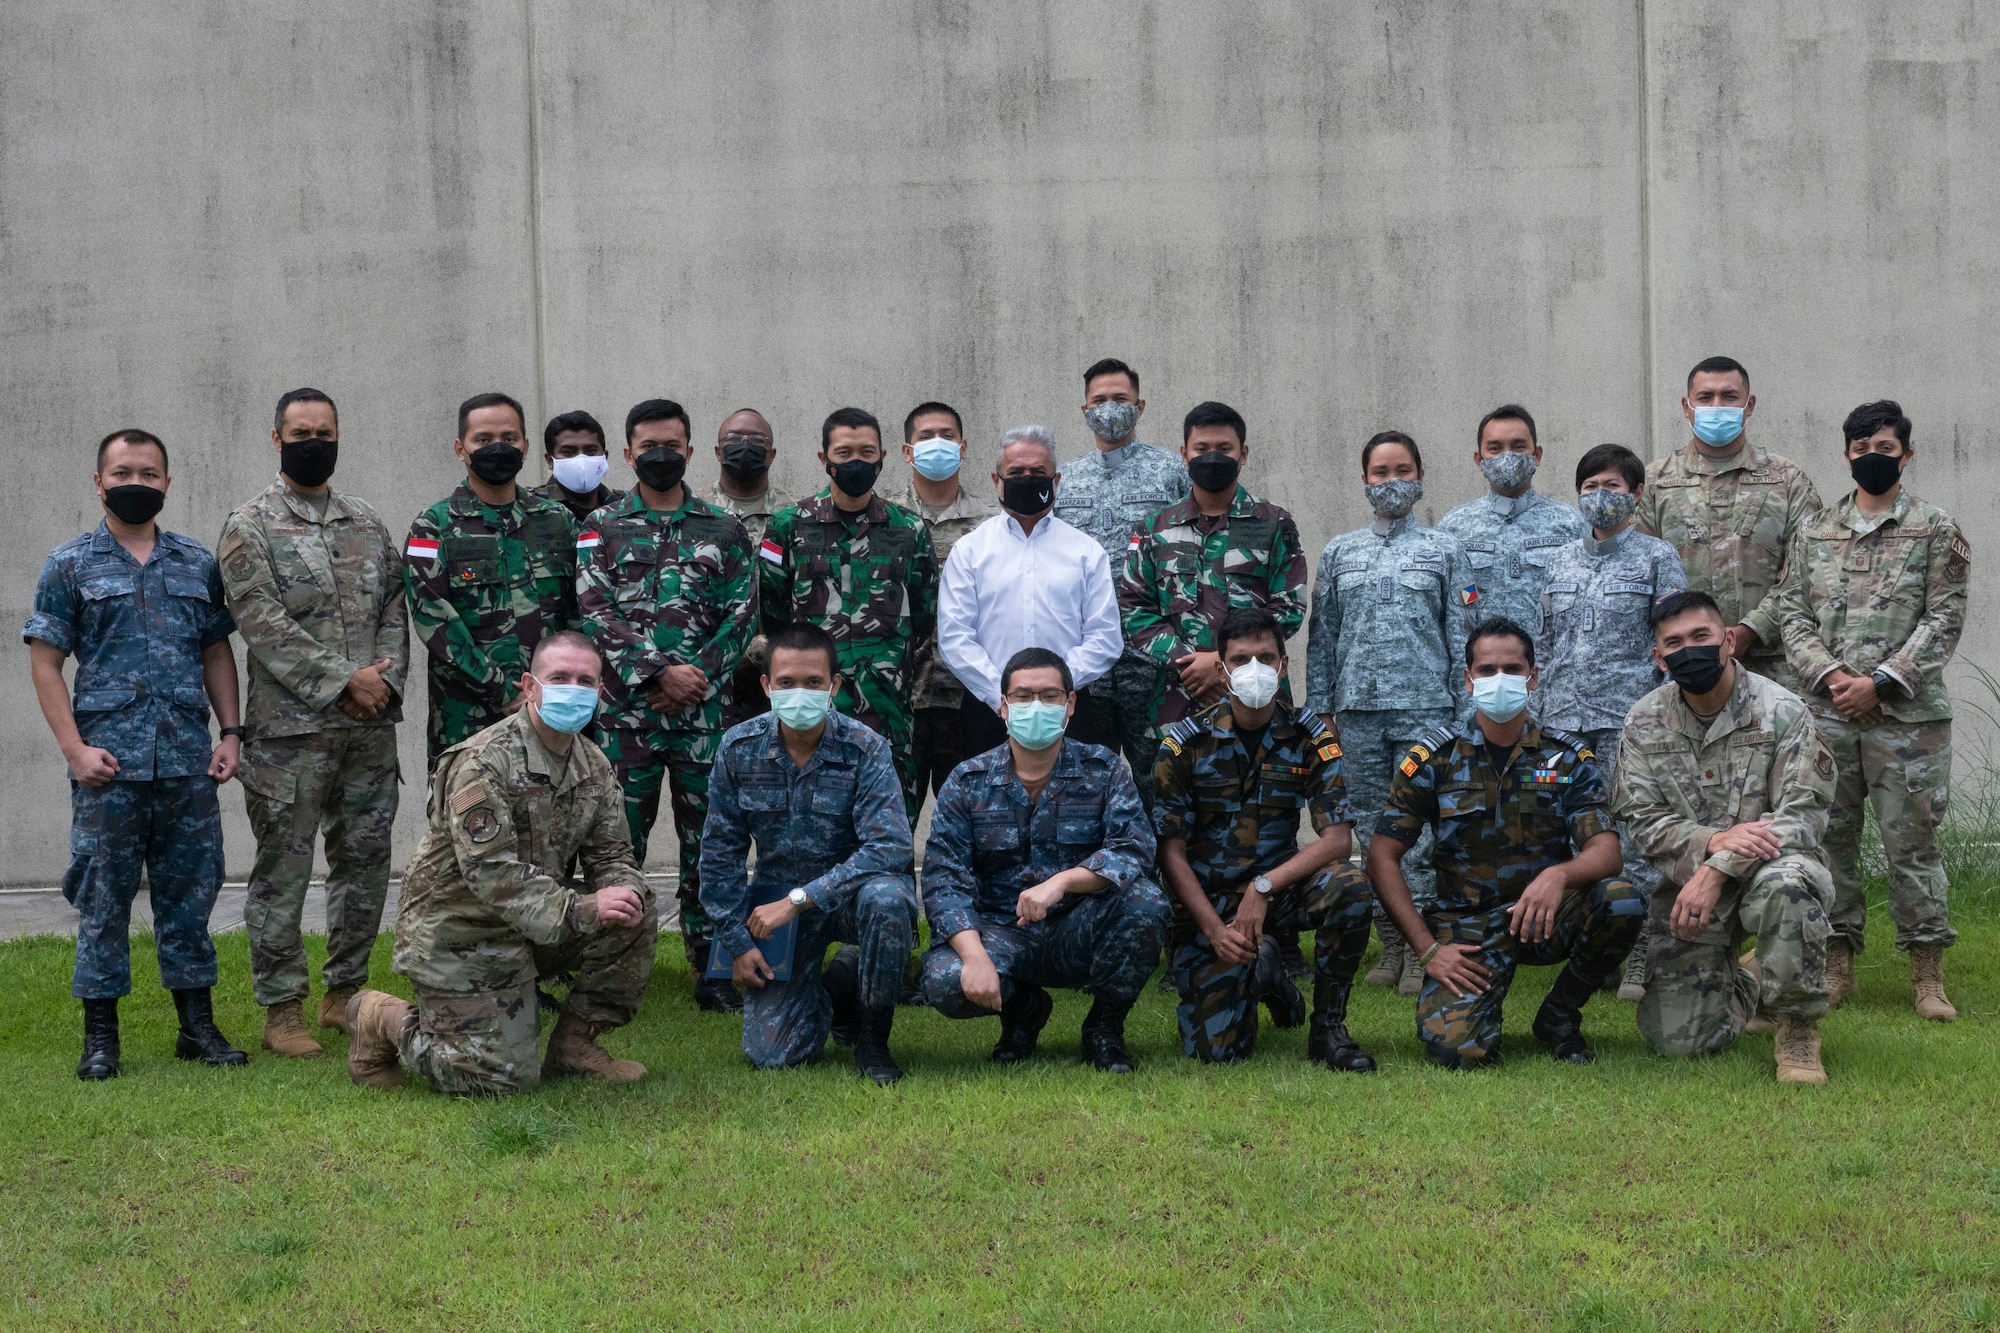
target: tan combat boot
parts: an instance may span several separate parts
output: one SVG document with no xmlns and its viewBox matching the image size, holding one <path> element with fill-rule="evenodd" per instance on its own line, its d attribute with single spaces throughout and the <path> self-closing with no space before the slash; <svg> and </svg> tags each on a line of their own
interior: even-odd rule
<svg viewBox="0 0 2000 1333">
<path fill-rule="evenodd" d="M 317 1025 L 324 1029 L 333 1029 L 350 1035 L 346 1014 L 348 1005 L 359 988 L 351 986 L 331 988 L 324 994 L 317 1016 Z"/>
<path fill-rule="evenodd" d="M 1776 1023 L 1763 1012 L 1760 1005 L 1747 1022 L 1743 1030 L 1746 1034 L 1769 1033 L 1776 1031 Z M 1754 948 L 1744 952 L 1737 961 L 1739 969 L 1749 974 L 1761 993 L 1761 966 L 1755 959 Z"/>
<path fill-rule="evenodd" d="M 262 1042 L 264 1049 L 280 1056 L 301 1059 L 315 1058 L 323 1054 L 323 1048 L 311 1037 L 304 1020 L 301 1001 L 288 1000 L 267 1007 Z"/>
<path fill-rule="evenodd" d="M 1958 1013 L 1945 994 L 1942 972 L 1943 946 L 1934 943 L 1914 945 L 1909 951 L 1916 1012 L 1924 1018 L 1940 1022 L 1950 1022 L 1956 1019 Z"/>
<path fill-rule="evenodd" d="M 1406 941 L 1403 951 L 1401 972 L 1397 985 L 1398 994 L 1409 997 L 1417 996 L 1421 991 L 1426 974 L 1418 952 L 1408 946 Z"/>
<path fill-rule="evenodd" d="M 573 1074 L 616 1084 L 634 1083 L 644 1078 L 647 1072 L 646 1067 L 635 1061 L 613 1058 L 597 1041 L 598 1032 L 611 1029 L 597 1029 L 565 1012 L 559 1018 L 549 1040 L 542 1071 L 544 1079 Z"/>
<path fill-rule="evenodd" d="M 1404 939 L 1398 928 L 1385 919 L 1377 923 L 1377 932 L 1383 946 L 1377 963 L 1364 977 L 1365 983 L 1382 986 L 1398 986 L 1404 970 L 1403 961 L 1408 952 Z"/>
<path fill-rule="evenodd" d="M 399 1060 L 399 1039 L 412 1008 L 408 1002 L 380 991 L 362 988 L 349 1001 L 345 1018 L 352 1038 L 347 1063 L 351 1080 L 358 1086 L 386 1089 L 402 1086 L 407 1081 Z"/>
<path fill-rule="evenodd" d="M 1854 974 L 1854 959 L 1851 945 L 1845 937 L 1833 936 L 1827 943 L 1826 973 L 1830 1008 L 1839 1006 L 1859 991 Z"/>
<path fill-rule="evenodd" d="M 1647 936 L 1642 932 L 1626 958 L 1617 992 L 1617 998 L 1621 1001 L 1635 1004 L 1644 998 L 1648 972 L 1647 967 L 1648 947 Z"/>
<path fill-rule="evenodd" d="M 1776 1082 L 1785 1083 L 1824 1084 L 1828 1080 L 1820 1056 L 1820 1040 L 1816 1019 L 1803 1019 L 1787 1015 L 1777 1017 L 1774 1047 L 1776 1066 Z"/>
</svg>

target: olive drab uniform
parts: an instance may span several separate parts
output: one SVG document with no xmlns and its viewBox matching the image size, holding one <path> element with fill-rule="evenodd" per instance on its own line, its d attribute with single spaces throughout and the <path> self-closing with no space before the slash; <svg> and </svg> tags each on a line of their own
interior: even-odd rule
<svg viewBox="0 0 2000 1333">
<path fill-rule="evenodd" d="M 919 797 L 926 788 L 934 794 L 966 754 L 959 712 L 965 692 L 939 653 L 935 630 L 917 646 L 910 701 L 914 714 L 913 764 Z M 947 506 L 932 506 L 922 501 L 912 484 L 890 500 L 922 518 L 930 535 L 937 564 L 941 571 L 955 543 L 1000 510 L 990 494 L 981 497 L 962 484 L 957 498 Z"/>
<path fill-rule="evenodd" d="M 1748 623 L 1748 616 L 1782 583 L 1788 551 L 1804 523 L 1821 509 L 1820 499 L 1809 477 L 1795 462 L 1764 450 L 1740 435 L 1736 452 L 1715 458 L 1702 453 L 1694 442 L 1648 464 L 1646 485 L 1636 514 L 1639 531 L 1666 540 L 1680 554 L 1690 588 L 1715 598 L 1727 626 Z M 1752 671 L 1792 688 L 1782 642 L 1766 638 L 1748 652 L 1746 663 Z"/>
<path fill-rule="evenodd" d="M 331 491 L 319 506 L 280 481 L 230 515 L 221 532 L 218 555 L 225 597 L 247 648 L 248 691 L 239 777 L 257 847 L 244 907 L 256 1001 L 265 1008 L 309 995 L 308 962 L 299 927 L 313 865 L 315 836 L 324 830 L 328 945 L 321 978 L 327 991 L 365 986 L 386 899 L 400 772 L 395 741 L 410 658 L 402 558 L 391 532 L 370 507 L 353 497 Z M 374 719 L 353 720 L 337 704 L 352 674 L 381 660 L 392 700 Z"/>
<path fill-rule="evenodd" d="M 705 965 L 710 928 L 700 903 L 700 856 L 710 770 L 723 734 L 726 687 L 748 645 L 755 618 L 756 590 L 751 569 L 751 548 L 741 523 L 685 491 L 683 504 L 671 512 L 652 510 L 635 491 L 592 517 L 596 527 L 581 536 L 580 605 L 585 631 L 601 648 L 607 661 L 600 726 L 604 751 L 620 781 L 634 857 L 643 865 L 663 786 L 668 786 L 679 849 L 678 897 L 684 948 L 692 964 Z M 645 684 L 674 665 L 693 665 L 708 678 L 701 699 L 672 713 L 657 712 L 646 698 Z"/>
<path fill-rule="evenodd" d="M 505 717 L 536 644 L 549 633 L 577 627 L 577 528 L 566 507 L 519 489 L 514 503 L 494 509 L 463 483 L 450 496 L 425 509 L 413 523 L 404 550 L 404 571 L 412 625 L 428 653 L 427 750 L 432 765 L 443 751 Z"/>
<path fill-rule="evenodd" d="M 769 701 L 760 684 L 766 660 L 762 633 L 754 635 L 725 692 L 724 727 L 732 727 L 749 718 L 768 711 Z M 754 553 L 762 542 L 772 516 L 778 507 L 774 494 L 769 488 L 755 497 L 741 498 L 729 495 L 719 484 L 701 493 L 701 498 L 717 509 L 737 519 L 744 525 L 751 549 Z"/>
<path fill-rule="evenodd" d="M 1478 619 L 1507 618 L 1520 625 L 1532 635 L 1540 633 L 1543 613 L 1542 594 L 1549 578 L 1551 563 L 1559 550 L 1590 533 L 1589 525 L 1575 507 L 1541 494 L 1531 488 L 1518 497 L 1504 497 L 1492 491 L 1447 513 L 1437 526 L 1460 541 L 1479 594 L 1474 604 Z"/>
<path fill-rule="evenodd" d="M 1874 806 L 1889 878 L 1889 909 L 1898 948 L 1955 942 L 1947 911 L 1947 881 L 1935 835 L 1949 804 L 1952 761 L 1951 705 L 1942 677 L 1964 628 L 1971 547 L 1959 527 L 1945 512 L 1904 491 L 1887 513 L 1873 520 L 1856 509 L 1852 494 L 1805 525 L 1793 548 L 1786 586 L 1762 604 L 1748 621 L 1767 642 L 1782 639 L 1819 733 L 1832 749 L 1838 774 L 1824 843 L 1835 888 L 1831 926 L 1860 953 L 1866 912 L 1859 858 L 1865 804 Z M 1824 680 L 1835 667 L 1877 678 L 1883 718 L 1869 724 L 1836 713 Z"/>
<path fill-rule="evenodd" d="M 589 495 L 577 496 L 552 477 L 541 485 L 528 490 L 528 494 L 560 503 L 568 510 L 580 529 L 588 527 L 590 514 L 622 499 L 627 492 L 602 483 Z"/>
<path fill-rule="evenodd" d="M 796 621 L 824 628 L 836 642 L 841 683 L 834 706 L 888 737 L 904 784 L 908 812 L 913 822 L 922 805 L 913 762 L 913 717 L 910 694 L 918 645 L 935 636 L 939 568 L 928 531 L 921 517 L 874 494 L 865 509 L 851 514 L 838 508 L 827 490 L 775 513 L 759 550 L 760 617 L 766 634 Z"/>
</svg>

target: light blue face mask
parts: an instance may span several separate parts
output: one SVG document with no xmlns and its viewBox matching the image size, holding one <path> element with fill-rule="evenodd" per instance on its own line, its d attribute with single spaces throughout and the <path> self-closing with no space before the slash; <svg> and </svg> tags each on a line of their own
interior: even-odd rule
<svg viewBox="0 0 2000 1333">
<path fill-rule="evenodd" d="M 1698 406 L 1693 409 L 1693 432 L 1702 443 L 1715 448 L 1724 447 L 1737 440 L 1743 432 L 1744 408 L 1736 406 Z"/>
<path fill-rule="evenodd" d="M 536 714 L 545 725 L 559 732 L 572 735 L 581 731 L 595 717 L 599 704 L 599 693 L 595 687 L 543 682 L 536 676 L 540 688 L 540 700 L 536 707 Z"/>
<path fill-rule="evenodd" d="M 1475 677 L 1472 683 L 1472 698 L 1477 711 L 1496 723 L 1508 723 L 1521 714 L 1527 705 L 1529 689 L 1526 677 L 1502 673 L 1487 677 Z"/>
<path fill-rule="evenodd" d="M 1011 702 L 1006 703 L 1007 711 L 1006 725 L 1009 736 L 1028 749 L 1040 751 L 1052 745 L 1064 734 L 1067 706 L 1034 702 L 1024 704 Z"/>
<path fill-rule="evenodd" d="M 939 436 L 915 442 L 913 449 L 913 467 L 919 474 L 932 481 L 942 481 L 956 474 L 960 469 L 963 447 L 957 442 Z"/>
<path fill-rule="evenodd" d="M 770 691 L 771 710 L 781 722 L 795 731 L 808 731 L 820 725 L 828 715 L 831 705 L 831 691 L 797 688 Z"/>
</svg>

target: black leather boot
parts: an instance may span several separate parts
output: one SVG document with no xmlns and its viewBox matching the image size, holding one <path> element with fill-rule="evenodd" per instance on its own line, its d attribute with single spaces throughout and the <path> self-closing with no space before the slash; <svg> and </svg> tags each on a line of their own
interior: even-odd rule
<svg viewBox="0 0 2000 1333">
<path fill-rule="evenodd" d="M 78 1079 L 88 1081 L 105 1080 L 119 1076 L 120 1044 L 116 999 L 83 999 L 84 1023 L 84 1041 L 82 1057 L 76 1071 Z"/>
<path fill-rule="evenodd" d="M 248 1063 L 248 1055 L 232 1046 L 213 1021 L 210 987 L 172 991 L 180 1025 L 175 1047 L 175 1058 L 200 1061 L 211 1066 L 240 1066 Z"/>
<path fill-rule="evenodd" d="M 1252 977 L 1253 993 L 1268 1007 L 1273 1027 L 1280 1029 L 1292 1029 L 1304 1023 L 1307 1017 L 1306 1002 L 1298 987 L 1287 972 L 1278 938 L 1267 934 L 1261 942 Z"/>
<path fill-rule="evenodd" d="M 699 1011 L 715 1013 L 740 1013 L 743 1008 L 743 998 L 733 981 L 719 978 L 707 978 L 706 973 L 713 943 L 710 939 L 695 942 L 692 963 L 694 974 L 693 997 Z"/>
<path fill-rule="evenodd" d="M 1026 1060 L 1033 1054 L 1041 1031 L 1046 1024 L 1052 1011 L 1053 1002 L 1047 991 L 1037 987 L 1017 986 L 1012 997 L 1004 1002 L 1001 1010 L 1002 1034 L 990 1057 L 994 1062 L 1010 1065 Z"/>
<path fill-rule="evenodd" d="M 1135 1065 L 1124 1039 L 1124 1024 L 1132 1002 L 1114 1003 L 1100 997 L 1095 1000 L 1082 1026 L 1081 1039 L 1081 1055 L 1084 1060 L 1100 1071 L 1121 1074 L 1133 1073 Z"/>
<path fill-rule="evenodd" d="M 832 1004 L 831 1040 L 841 1045 L 855 1046 L 860 1038 L 862 1018 L 859 994 L 859 949 L 850 945 L 838 949 L 822 971 L 822 984 Z"/>
<path fill-rule="evenodd" d="M 888 1042 L 895 1015 L 895 1006 L 890 1005 L 861 1009 L 859 1016 L 859 1034 L 854 1046 L 854 1060 L 857 1068 L 878 1085 L 887 1086 L 901 1079 L 903 1072 L 889 1050 Z"/>
<path fill-rule="evenodd" d="M 1595 1058 L 1582 1033 L 1581 1009 L 1598 987 L 1598 980 L 1581 977 L 1572 963 L 1563 969 L 1542 1005 L 1532 1026 L 1533 1033 L 1556 1059 L 1576 1064 L 1591 1064 Z"/>
<path fill-rule="evenodd" d="M 1313 1007 L 1307 1052 L 1310 1059 L 1332 1070 L 1348 1072 L 1373 1072 L 1377 1063 L 1361 1048 L 1345 1028 L 1345 1017 L 1352 984 L 1335 984 L 1323 976 L 1315 980 Z"/>
</svg>

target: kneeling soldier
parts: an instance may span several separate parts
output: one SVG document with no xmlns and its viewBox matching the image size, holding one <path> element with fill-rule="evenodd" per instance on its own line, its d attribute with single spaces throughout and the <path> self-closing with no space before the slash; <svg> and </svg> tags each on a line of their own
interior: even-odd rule
<svg viewBox="0 0 2000 1333">
<path fill-rule="evenodd" d="M 701 855 L 701 902 L 715 929 L 716 946 L 732 957 L 732 979 L 746 988 L 743 1035 L 745 1055 L 759 1068 L 785 1068 L 808 1061 L 823 1047 L 840 1012 L 860 1070 L 882 1086 L 903 1076 L 887 1045 L 917 928 L 912 839 L 901 780 L 888 740 L 862 723 L 831 710 L 839 684 L 834 640 L 819 627 L 794 623 L 771 634 L 764 686 L 772 711 L 735 726 L 724 736 L 709 781 L 709 801 Z M 778 930 L 796 921 L 789 978 L 779 981 L 763 949 Z M 821 960 L 834 941 L 858 945 L 858 966 L 839 954 L 822 983 Z M 754 876 L 747 867 L 752 841 L 757 846 Z"/>
<path fill-rule="evenodd" d="M 1687 592 L 1662 601 L 1656 617 L 1655 659 L 1673 679 L 1638 701 L 1627 719 L 1618 760 L 1617 814 L 1663 876 L 1648 917 L 1649 982 L 1637 1016 L 1641 1033 L 1660 1054 L 1690 1056 L 1726 1050 L 1760 1010 L 1774 1023 L 1778 1082 L 1825 1083 L 1816 1022 L 1828 1010 L 1827 955 L 1834 887 L 1820 850 L 1834 788 L 1835 765 L 1804 700 L 1728 658 L 1722 613 L 1707 593 Z M 1756 935 L 1755 950 L 1740 967 L 1733 955 L 1746 935 Z"/>
<path fill-rule="evenodd" d="M 602 752 L 579 733 L 595 715 L 604 666 L 597 648 L 583 635 L 563 630 L 538 643 L 516 688 L 527 706 L 441 754 L 431 781 L 428 827 L 404 876 L 393 967 L 414 984 L 415 1006 L 377 990 L 362 990 L 349 1002 L 349 1075 L 359 1085 L 388 1088 L 414 1076 L 439 1092 L 507 1094 L 532 1090 L 541 1079 L 571 1072 L 622 1084 L 644 1077 L 643 1065 L 609 1056 L 597 1036 L 632 1021 L 652 969 L 658 932 L 653 898 L 631 852 L 621 792 Z M 544 1059 L 538 1059 L 538 978 L 574 973 Z M 578 892 L 558 878 L 573 861 L 594 892 Z"/>
<path fill-rule="evenodd" d="M 1635 888 L 1619 875 L 1622 859 L 1596 757 L 1578 736 L 1534 724 L 1526 711 L 1538 680 L 1528 631 L 1503 617 L 1482 621 L 1469 635 L 1465 678 L 1476 712 L 1467 724 L 1434 729 L 1413 746 L 1397 771 L 1369 853 L 1368 873 L 1386 909 L 1418 954 L 1427 975 L 1418 998 L 1418 1032 L 1431 1062 L 1458 1069 L 1485 1066 L 1500 1055 L 1502 1007 L 1517 966 L 1565 964 L 1533 1023 L 1533 1032 L 1557 1059 L 1582 1064 L 1594 1058 L 1581 1030 L 1581 1006 L 1619 968 L 1638 933 L 1645 905 Z M 1436 907 L 1419 917 L 1401 872 L 1400 859 L 1428 824 L 1435 831 Z"/>
<path fill-rule="evenodd" d="M 1367 943 L 1374 897 L 1365 876 L 1348 862 L 1352 839 L 1338 744 L 1310 710 L 1278 707 L 1276 695 L 1287 668 L 1277 622 L 1263 611 L 1239 607 L 1227 614 L 1215 640 L 1230 691 L 1225 701 L 1166 729 L 1154 773 L 1155 816 L 1163 877 L 1192 917 L 1196 934 L 1175 952 L 1170 964 L 1181 995 L 1178 1016 L 1184 1051 L 1204 1061 L 1247 1060 L 1257 1039 L 1257 1001 L 1270 1003 L 1279 1026 L 1297 1025 L 1304 1005 L 1278 962 L 1277 935 L 1311 928 L 1316 938 L 1309 1057 L 1332 1068 L 1360 1072 L 1376 1067 L 1345 1030 L 1345 1013 L 1355 971 Z M 1300 808 L 1309 808 L 1317 839 L 1302 851 L 1297 846 Z"/>
<path fill-rule="evenodd" d="M 923 897 L 934 943 L 922 962 L 924 998 L 947 1017 L 970 1018 L 998 1011 L 1003 1032 L 991 1058 L 1006 1065 L 1029 1057 L 1053 1007 L 1046 986 L 1082 989 L 1095 998 L 1082 1030 L 1082 1057 L 1100 1070 L 1129 1074 L 1134 1064 L 1124 1042 L 1124 1020 L 1157 962 L 1169 915 L 1168 903 L 1147 876 L 1157 847 L 1128 765 L 1112 750 L 1063 739 L 1077 699 L 1065 660 L 1048 649 L 1026 648 L 1009 658 L 1000 680 L 1008 743 L 967 760 L 948 778 L 934 808 L 923 873 Z"/>
</svg>

